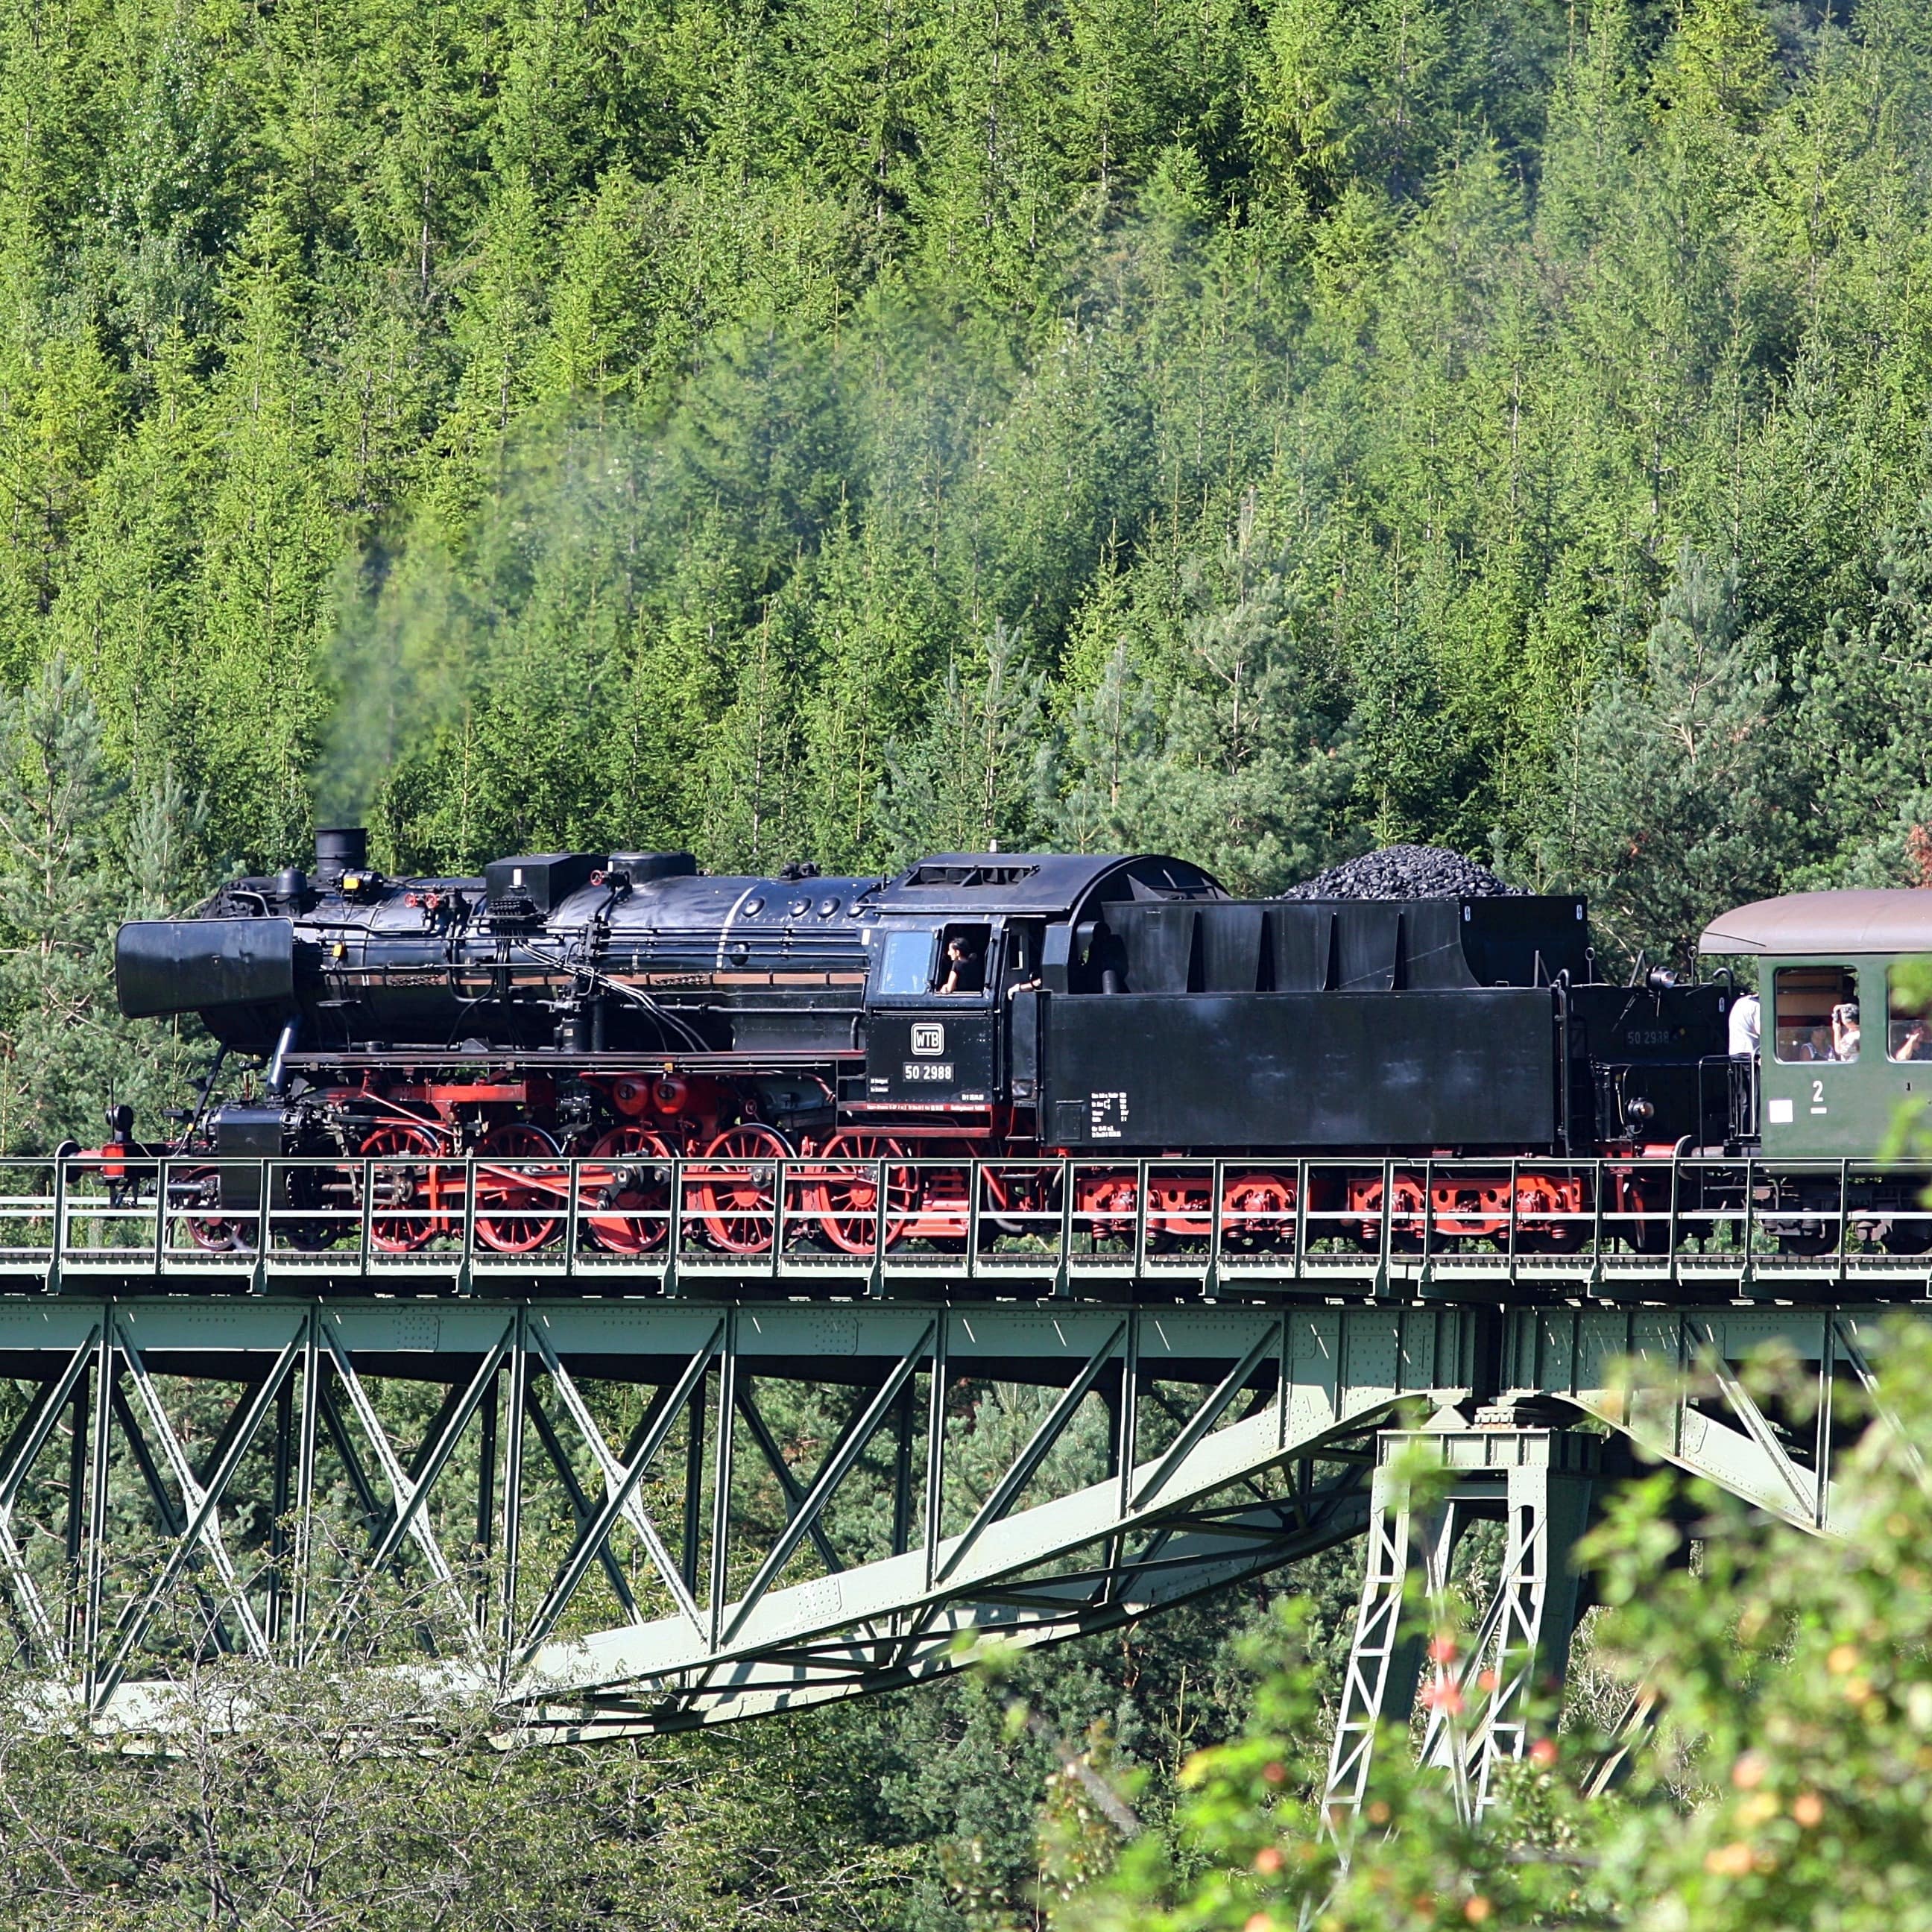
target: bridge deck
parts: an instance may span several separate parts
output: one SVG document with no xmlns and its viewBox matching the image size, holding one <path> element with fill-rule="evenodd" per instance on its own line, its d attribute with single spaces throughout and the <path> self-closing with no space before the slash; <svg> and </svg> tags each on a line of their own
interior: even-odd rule
<svg viewBox="0 0 1932 1932">
<path fill-rule="evenodd" d="M 1396 1162 L 826 1160 L 466 1160 L 217 1162 L 201 1159 L 137 1162 L 13 1162 L 0 1167 L 0 1292 L 502 1293 L 630 1296 L 697 1293 L 1126 1298 L 1295 1295 L 1696 1301 L 1738 1296 L 1917 1298 L 1932 1287 L 1932 1212 L 1919 1199 L 1924 1171 L 1850 1162 L 1780 1165 L 1774 1174 L 1751 1160 Z"/>
</svg>

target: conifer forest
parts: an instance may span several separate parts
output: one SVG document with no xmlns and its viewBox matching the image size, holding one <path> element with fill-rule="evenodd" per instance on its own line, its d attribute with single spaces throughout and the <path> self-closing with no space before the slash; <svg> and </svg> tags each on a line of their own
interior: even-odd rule
<svg viewBox="0 0 1932 1932">
<path fill-rule="evenodd" d="M 97 1140 L 105 1099 L 161 1108 L 206 1064 L 206 1042 L 117 1016 L 110 970 L 115 923 L 190 907 L 224 877 L 302 858 L 316 824 L 366 824 L 387 868 L 460 872 L 507 852 L 688 848 L 710 869 L 885 869 L 928 852 L 984 848 L 1173 851 L 1258 893 L 1391 842 L 1445 844 L 1532 888 L 1588 892 L 1600 946 L 1683 961 L 1713 912 L 1780 890 L 1932 882 L 1932 22 L 1922 0 L 0 0 L 0 1153 Z M 1252 1906 L 1186 1890 L 1232 1844 L 1207 1813 L 1145 1867 L 1198 1750 L 1280 1717 L 1286 1651 L 1312 1710 L 1331 1693 L 1358 1574 L 1343 1552 L 1262 1588 L 934 1689 L 708 1736 L 556 1754 L 332 1753 L 328 1685 L 250 1758 L 101 1759 L 0 1718 L 0 1874 L 22 1925 L 987 1928 L 1250 1924 Z M 1101 1858 L 1068 1764 L 1114 1766 L 1148 1822 L 1138 1892 L 1084 1890 Z M 1526 1893 L 1496 1924 L 1613 1921 Z M 1342 1916 L 1334 1924 L 1465 1923 L 1453 1886 L 1441 1917 Z M 1271 1601 L 1290 1585 L 1313 1606 L 1288 1634 Z"/>
</svg>

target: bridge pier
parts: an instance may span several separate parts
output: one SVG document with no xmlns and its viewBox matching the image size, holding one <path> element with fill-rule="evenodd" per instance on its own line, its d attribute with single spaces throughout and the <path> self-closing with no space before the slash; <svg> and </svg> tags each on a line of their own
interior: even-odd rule
<svg viewBox="0 0 1932 1932">
<path fill-rule="evenodd" d="M 1468 1814 L 1478 1814 L 1492 1801 L 1496 1764 L 1525 1756 L 1535 1700 L 1559 1694 L 1582 1597 L 1572 1556 L 1605 1486 L 1623 1474 L 1626 1459 L 1602 1436 L 1564 1427 L 1504 1425 L 1378 1432 L 1364 1578 L 1337 1717 L 1323 1808 L 1331 1822 L 1361 1806 L 1382 1727 L 1407 1724 L 1425 1676 L 1429 1706 L 1419 1760 L 1446 1772 Z M 1451 1654 L 1424 1653 L 1426 1629 L 1448 1634 L 1453 1561 L 1466 1530 L 1478 1520 L 1501 1521 L 1505 1533 L 1497 1587 L 1475 1631 Z"/>
</svg>

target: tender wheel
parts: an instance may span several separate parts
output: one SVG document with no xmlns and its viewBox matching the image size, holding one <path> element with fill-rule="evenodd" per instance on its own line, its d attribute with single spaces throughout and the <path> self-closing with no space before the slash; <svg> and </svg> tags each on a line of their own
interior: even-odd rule
<svg viewBox="0 0 1932 1932">
<path fill-rule="evenodd" d="M 1239 1250 L 1270 1250 L 1292 1246 L 1294 1224 L 1294 1185 L 1292 1180 L 1269 1173 L 1243 1173 L 1228 1176 L 1224 1183 L 1222 1205 L 1222 1240 L 1224 1246 Z"/>
<path fill-rule="evenodd" d="M 842 1131 L 830 1136 L 819 1154 L 823 1164 L 812 1169 L 803 1195 L 806 1208 L 818 1215 L 825 1237 L 841 1252 L 870 1255 L 879 1234 L 879 1161 L 904 1161 L 910 1156 L 907 1147 L 888 1136 Z M 886 1215 L 883 1246 L 893 1248 L 904 1239 L 917 1208 L 920 1183 L 918 1170 L 909 1166 L 888 1166 L 886 1170 Z"/>
<path fill-rule="evenodd" d="M 1139 1195 L 1137 1176 L 1132 1173 L 1100 1173 L 1081 1175 L 1077 1184 L 1075 1205 L 1075 1229 L 1087 1232 L 1095 1240 L 1133 1235 Z"/>
<path fill-rule="evenodd" d="M 1566 1211 L 1568 1198 L 1559 1194 L 1552 1186 L 1532 1177 L 1520 1181 L 1515 1198 L 1516 1247 L 1520 1252 L 1556 1255 L 1573 1254 L 1581 1250 L 1588 1230 L 1587 1223 L 1578 1218 L 1580 1206 L 1574 1212 Z"/>
<path fill-rule="evenodd" d="M 1902 1256 L 1920 1256 L 1932 1250 L 1932 1222 L 1894 1220 L 1887 1222 L 1881 1244 L 1888 1253 Z"/>
<path fill-rule="evenodd" d="M 1150 1179 L 1147 1216 L 1148 1244 L 1150 1252 L 1169 1252 L 1210 1240 L 1213 1233 L 1212 1174 L 1178 1174 L 1169 1171 Z"/>
<path fill-rule="evenodd" d="M 616 1254 L 642 1254 L 662 1247 L 667 1241 L 671 1204 L 670 1180 L 674 1157 L 670 1148 L 659 1135 L 637 1124 L 626 1124 L 608 1131 L 583 1150 L 584 1160 L 612 1164 L 604 1175 L 580 1168 L 585 1204 L 602 1211 L 585 1214 L 583 1224 L 597 1246 Z"/>
<path fill-rule="evenodd" d="M 422 1248 L 449 1226 L 447 1207 L 441 1201 L 441 1177 L 435 1162 L 443 1150 L 436 1137 L 426 1128 L 410 1124 L 386 1123 L 372 1130 L 357 1151 L 381 1164 L 371 1169 L 370 1241 L 374 1248 L 383 1252 L 408 1252 Z M 400 1211 L 421 1208 L 424 1212 Z"/>
<path fill-rule="evenodd" d="M 782 1137 L 769 1126 L 744 1124 L 721 1132 L 704 1151 L 702 1167 L 687 1170 L 701 1226 L 711 1244 L 724 1252 L 748 1255 L 768 1252 L 772 1246 L 776 1214 L 777 1164 L 790 1157 L 791 1150 Z"/>
<path fill-rule="evenodd" d="M 1390 1252 L 1406 1255 L 1421 1252 L 1424 1245 L 1426 1208 L 1422 1182 L 1413 1175 L 1397 1172 L 1387 1198 L 1381 1178 L 1351 1185 L 1348 1207 L 1364 1217 L 1352 1232 L 1355 1246 L 1363 1252 L 1378 1252 L 1382 1243 L 1384 1216 L 1388 1219 L 1388 1240 Z"/>
<path fill-rule="evenodd" d="M 1790 1231 L 1779 1232 L 1777 1236 L 1778 1250 L 1781 1255 L 1799 1257 L 1818 1257 L 1834 1252 L 1838 1246 L 1838 1231 L 1835 1226 L 1801 1226 Z"/>
<path fill-rule="evenodd" d="M 538 1170 L 521 1165 L 514 1168 L 494 1168 L 477 1167 L 476 1236 L 484 1245 L 496 1252 L 526 1254 L 550 1245 L 563 1224 L 556 1209 L 565 1197 L 567 1186 L 561 1171 Z M 478 1160 L 494 1156 L 523 1163 L 557 1159 L 560 1151 L 555 1140 L 542 1129 L 530 1123 L 510 1122 L 494 1126 L 476 1144 Z"/>
</svg>

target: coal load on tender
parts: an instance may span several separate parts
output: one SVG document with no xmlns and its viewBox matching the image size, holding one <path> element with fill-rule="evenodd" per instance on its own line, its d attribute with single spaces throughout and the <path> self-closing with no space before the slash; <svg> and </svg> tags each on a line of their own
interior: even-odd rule
<svg viewBox="0 0 1932 1932">
<path fill-rule="evenodd" d="M 1481 865 L 1445 848 L 1400 843 L 1352 859 L 1280 893 L 1282 900 L 1413 900 L 1525 896 L 1522 889 L 1511 886 Z"/>
</svg>

